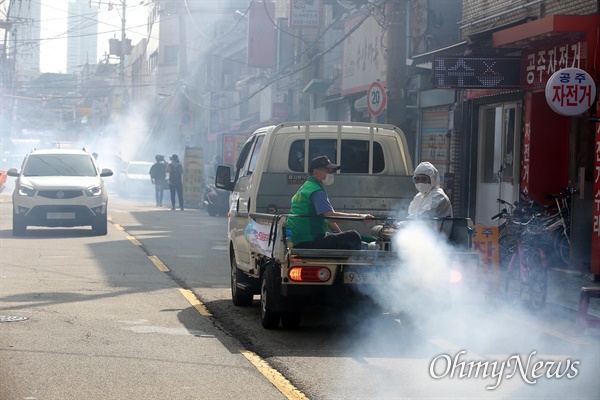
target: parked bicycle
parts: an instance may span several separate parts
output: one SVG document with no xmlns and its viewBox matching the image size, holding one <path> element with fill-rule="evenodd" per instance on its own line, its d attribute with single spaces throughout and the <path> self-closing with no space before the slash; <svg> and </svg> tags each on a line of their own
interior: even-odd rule
<svg viewBox="0 0 600 400">
<path fill-rule="evenodd" d="M 494 219 L 503 218 L 520 229 L 515 241 L 514 250 L 507 267 L 505 283 L 505 297 L 508 304 L 514 305 L 525 301 L 532 310 L 540 310 L 544 305 L 546 300 L 548 281 L 548 268 L 546 255 L 540 238 L 544 233 L 543 229 L 535 222 L 535 216 L 526 221 L 519 221 L 505 210 L 500 214 L 496 215 Z"/>
<path fill-rule="evenodd" d="M 569 188 L 563 188 L 563 194 L 547 194 L 546 198 L 553 199 L 555 204 L 544 205 L 537 203 L 522 192 L 519 202 L 512 204 L 501 199 L 497 199 L 498 203 L 504 206 L 503 210 L 492 219 L 504 219 L 499 228 L 500 264 L 506 268 L 516 248 L 516 240 L 521 233 L 521 224 L 526 221 L 538 230 L 538 239 L 547 252 L 555 253 L 557 259 L 566 265 L 569 265 L 570 241 L 570 192 Z"/>
</svg>

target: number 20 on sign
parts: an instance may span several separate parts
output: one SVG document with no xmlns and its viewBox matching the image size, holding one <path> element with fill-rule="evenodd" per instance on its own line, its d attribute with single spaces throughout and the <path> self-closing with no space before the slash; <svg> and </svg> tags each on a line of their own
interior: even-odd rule
<svg viewBox="0 0 600 400">
<path fill-rule="evenodd" d="M 385 108 L 387 101 L 387 96 L 385 90 L 383 86 L 379 81 L 375 81 L 369 86 L 367 94 L 367 106 L 369 111 L 372 115 L 377 116 L 381 114 Z"/>
</svg>

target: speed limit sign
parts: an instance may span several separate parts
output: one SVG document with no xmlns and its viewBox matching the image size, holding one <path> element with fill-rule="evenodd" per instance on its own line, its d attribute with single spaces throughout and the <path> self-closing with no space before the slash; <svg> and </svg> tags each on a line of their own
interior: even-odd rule
<svg viewBox="0 0 600 400">
<path fill-rule="evenodd" d="M 385 90 L 383 86 L 379 81 L 375 81 L 369 86 L 367 94 L 367 106 L 369 111 L 372 115 L 377 116 L 382 113 L 386 106 L 387 100 L 387 96 Z"/>
</svg>

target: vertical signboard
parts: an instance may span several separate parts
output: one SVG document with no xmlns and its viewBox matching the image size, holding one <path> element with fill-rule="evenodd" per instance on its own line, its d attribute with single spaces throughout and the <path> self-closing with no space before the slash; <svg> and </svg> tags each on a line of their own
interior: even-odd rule
<svg viewBox="0 0 600 400">
<path fill-rule="evenodd" d="M 591 272 L 595 274 L 600 274 L 600 121 L 596 121 L 594 161 L 594 179 L 593 202 L 593 213 L 592 218 L 593 222 L 592 239 L 591 264 Z M 600 115 L 600 98 L 596 102 L 596 116 Z"/>
<path fill-rule="evenodd" d="M 268 68 L 274 67 L 275 57 L 276 35 L 275 26 L 273 21 L 275 21 L 275 3 L 266 1 L 264 2 L 251 2 L 248 17 L 247 65 L 255 67 Z"/>
<path fill-rule="evenodd" d="M 483 274 L 483 282 L 486 286 L 487 291 L 500 291 L 499 251 L 498 238 L 498 228 L 494 226 L 488 226 L 476 225 L 473 240 L 473 250 L 479 254 L 481 270 Z"/>
<path fill-rule="evenodd" d="M 184 202 L 187 204 L 198 205 L 201 199 L 200 192 L 201 194 L 202 178 L 203 154 L 202 148 L 192 147 L 185 147 L 183 166 L 184 170 L 183 181 Z"/>
<path fill-rule="evenodd" d="M 353 93 L 366 92 L 371 84 L 374 80 L 379 80 L 385 88 L 386 84 L 387 68 L 387 59 L 385 47 L 386 39 L 386 34 L 383 27 L 373 17 L 369 17 L 349 36 L 343 41 L 343 66 L 341 94 L 345 96 Z M 360 22 L 361 18 L 357 17 L 353 19 L 345 22 L 345 32 L 349 32 L 352 29 Z"/>
<path fill-rule="evenodd" d="M 525 96 L 524 130 L 522 147 L 521 168 L 521 189 L 525 194 L 529 194 L 530 176 L 529 172 L 530 170 L 530 159 L 531 151 L 530 147 L 531 143 L 531 123 L 532 113 L 531 109 L 533 98 L 532 94 L 529 91 Z"/>
<path fill-rule="evenodd" d="M 320 26 L 321 14 L 321 0 L 290 0 L 290 4 L 289 8 L 290 12 L 289 21 L 289 27 L 294 28 L 317 28 Z"/>
<path fill-rule="evenodd" d="M 225 134 L 223 137 L 223 165 L 235 166 L 238 157 L 243 146 L 247 139 L 247 136 L 243 135 L 238 135 Z"/>
</svg>

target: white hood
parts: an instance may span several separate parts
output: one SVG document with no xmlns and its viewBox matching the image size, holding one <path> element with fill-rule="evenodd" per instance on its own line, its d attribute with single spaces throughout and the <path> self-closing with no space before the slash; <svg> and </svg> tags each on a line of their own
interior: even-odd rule
<svg viewBox="0 0 600 400">
<path fill-rule="evenodd" d="M 443 190 L 440 186 L 440 175 L 438 170 L 430 162 L 422 162 L 414 169 L 414 175 L 419 175 L 424 174 L 430 177 L 432 186 L 428 192 L 424 193 L 418 193 L 410 204 L 408 210 L 409 216 L 417 216 L 430 218 L 435 217 L 453 217 L 452 207 L 449 199 Z"/>
<path fill-rule="evenodd" d="M 92 186 L 100 184 L 99 178 L 94 176 L 69 177 L 69 179 L 65 179 L 65 177 L 59 176 L 47 176 L 41 177 L 29 176 L 31 177 L 24 176 L 19 177 L 21 184 L 29 186 L 37 190 L 84 190 Z"/>
</svg>

